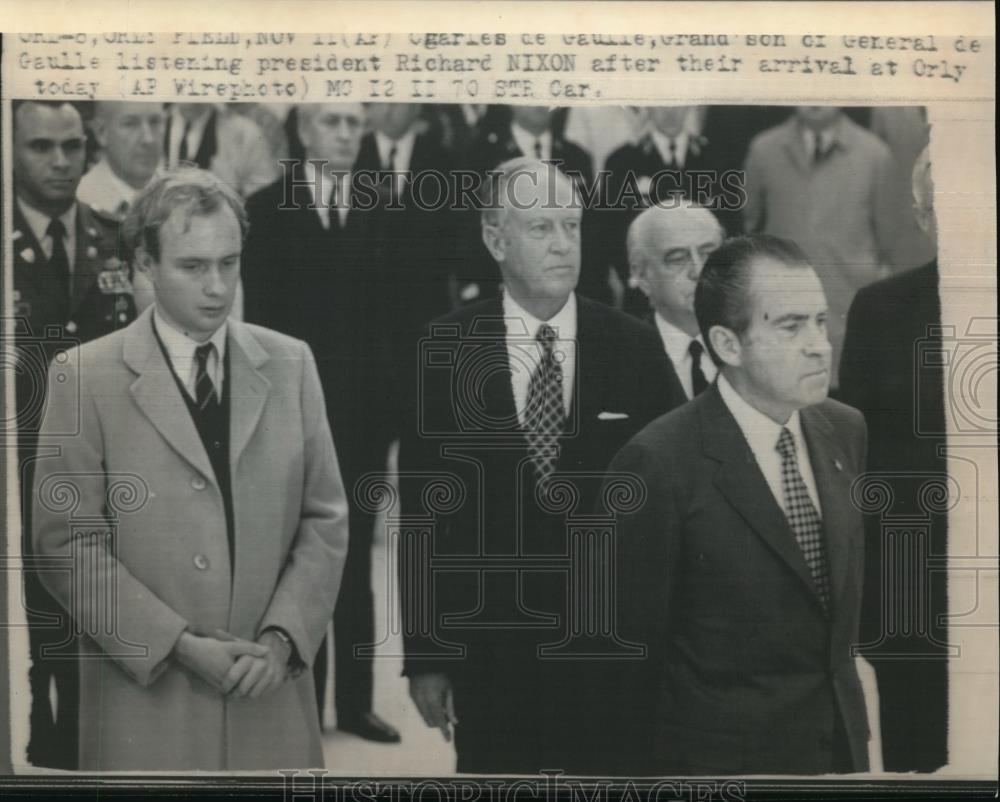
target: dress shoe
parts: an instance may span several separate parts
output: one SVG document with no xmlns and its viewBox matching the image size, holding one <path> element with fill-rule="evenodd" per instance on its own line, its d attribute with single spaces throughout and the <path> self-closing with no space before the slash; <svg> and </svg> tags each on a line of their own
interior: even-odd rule
<svg viewBox="0 0 1000 802">
<path fill-rule="evenodd" d="M 368 712 L 346 718 L 342 720 L 338 719 L 337 728 L 343 731 L 351 733 L 370 741 L 385 743 L 397 743 L 401 741 L 401 736 L 396 729 L 372 712 Z"/>
</svg>

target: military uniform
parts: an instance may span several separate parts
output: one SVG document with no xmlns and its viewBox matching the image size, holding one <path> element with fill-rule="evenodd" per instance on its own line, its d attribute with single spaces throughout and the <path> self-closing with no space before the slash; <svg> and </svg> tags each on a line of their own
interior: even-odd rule
<svg viewBox="0 0 1000 802">
<path fill-rule="evenodd" d="M 30 493 L 39 426 L 44 409 L 46 380 L 49 364 L 72 346 L 127 326 L 136 316 L 128 265 L 123 261 L 117 241 L 117 227 L 104 222 L 82 203 L 76 203 L 69 287 L 54 278 L 51 261 L 18 202 L 14 203 L 13 225 L 14 287 L 13 301 L 18 455 L 21 486 L 23 531 L 30 534 Z M 30 537 L 22 538 L 22 553 L 26 556 L 25 586 L 32 664 L 29 675 L 32 694 L 31 733 L 27 757 L 34 765 L 72 769 L 77 763 L 77 711 L 79 699 L 76 648 L 68 618 L 43 587 L 32 563 Z M 55 710 L 50 689 L 54 682 Z"/>
</svg>

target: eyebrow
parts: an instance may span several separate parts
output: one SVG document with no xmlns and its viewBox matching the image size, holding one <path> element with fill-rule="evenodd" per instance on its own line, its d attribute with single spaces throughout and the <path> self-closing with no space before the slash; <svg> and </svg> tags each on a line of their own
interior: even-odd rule
<svg viewBox="0 0 1000 802">
<path fill-rule="evenodd" d="M 786 322 L 797 322 L 810 319 L 811 315 L 802 313 L 791 312 L 775 318 L 771 321 L 773 325 L 780 325 Z"/>
</svg>

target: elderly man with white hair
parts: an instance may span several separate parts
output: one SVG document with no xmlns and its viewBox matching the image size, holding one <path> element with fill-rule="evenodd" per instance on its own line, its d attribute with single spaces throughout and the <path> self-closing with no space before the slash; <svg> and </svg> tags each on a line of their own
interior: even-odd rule
<svg viewBox="0 0 1000 802">
<path fill-rule="evenodd" d="M 689 400 L 707 388 L 715 378 L 718 369 L 706 351 L 694 312 L 694 292 L 703 266 L 709 254 L 720 246 L 725 236 L 722 226 L 708 209 L 687 201 L 678 201 L 665 205 L 657 205 L 643 211 L 630 225 L 627 237 L 627 247 L 631 285 L 641 290 L 649 300 L 653 323 L 658 331 L 675 376 L 678 393 L 683 390 L 683 398 Z"/>
</svg>

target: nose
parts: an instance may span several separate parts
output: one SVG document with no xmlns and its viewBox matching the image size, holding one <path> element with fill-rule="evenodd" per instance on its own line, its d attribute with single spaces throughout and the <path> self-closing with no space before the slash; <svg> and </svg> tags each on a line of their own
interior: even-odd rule
<svg viewBox="0 0 1000 802">
<path fill-rule="evenodd" d="M 53 150 L 53 166 L 57 168 L 64 169 L 70 165 L 70 160 L 64 147 L 57 145 Z"/>
<path fill-rule="evenodd" d="M 556 225 L 550 246 L 551 250 L 555 253 L 562 254 L 568 253 L 572 249 L 574 242 L 572 235 L 566 231 L 563 227 Z"/>
<path fill-rule="evenodd" d="M 140 138 L 143 143 L 148 144 L 156 142 L 159 137 L 159 126 L 154 123 L 145 122 L 141 125 L 140 132 Z"/>
<path fill-rule="evenodd" d="M 829 340 L 825 325 L 813 323 L 809 328 L 810 336 L 805 345 L 805 350 L 808 355 L 814 355 L 829 359 L 832 353 L 832 346 Z"/>
<path fill-rule="evenodd" d="M 694 283 L 698 281 L 702 268 L 706 259 L 697 248 L 692 248 L 690 251 L 687 268 L 687 278 Z"/>
<path fill-rule="evenodd" d="M 207 272 L 204 287 L 205 294 L 214 297 L 221 296 L 225 291 L 226 286 L 218 266 L 213 266 Z"/>
</svg>

